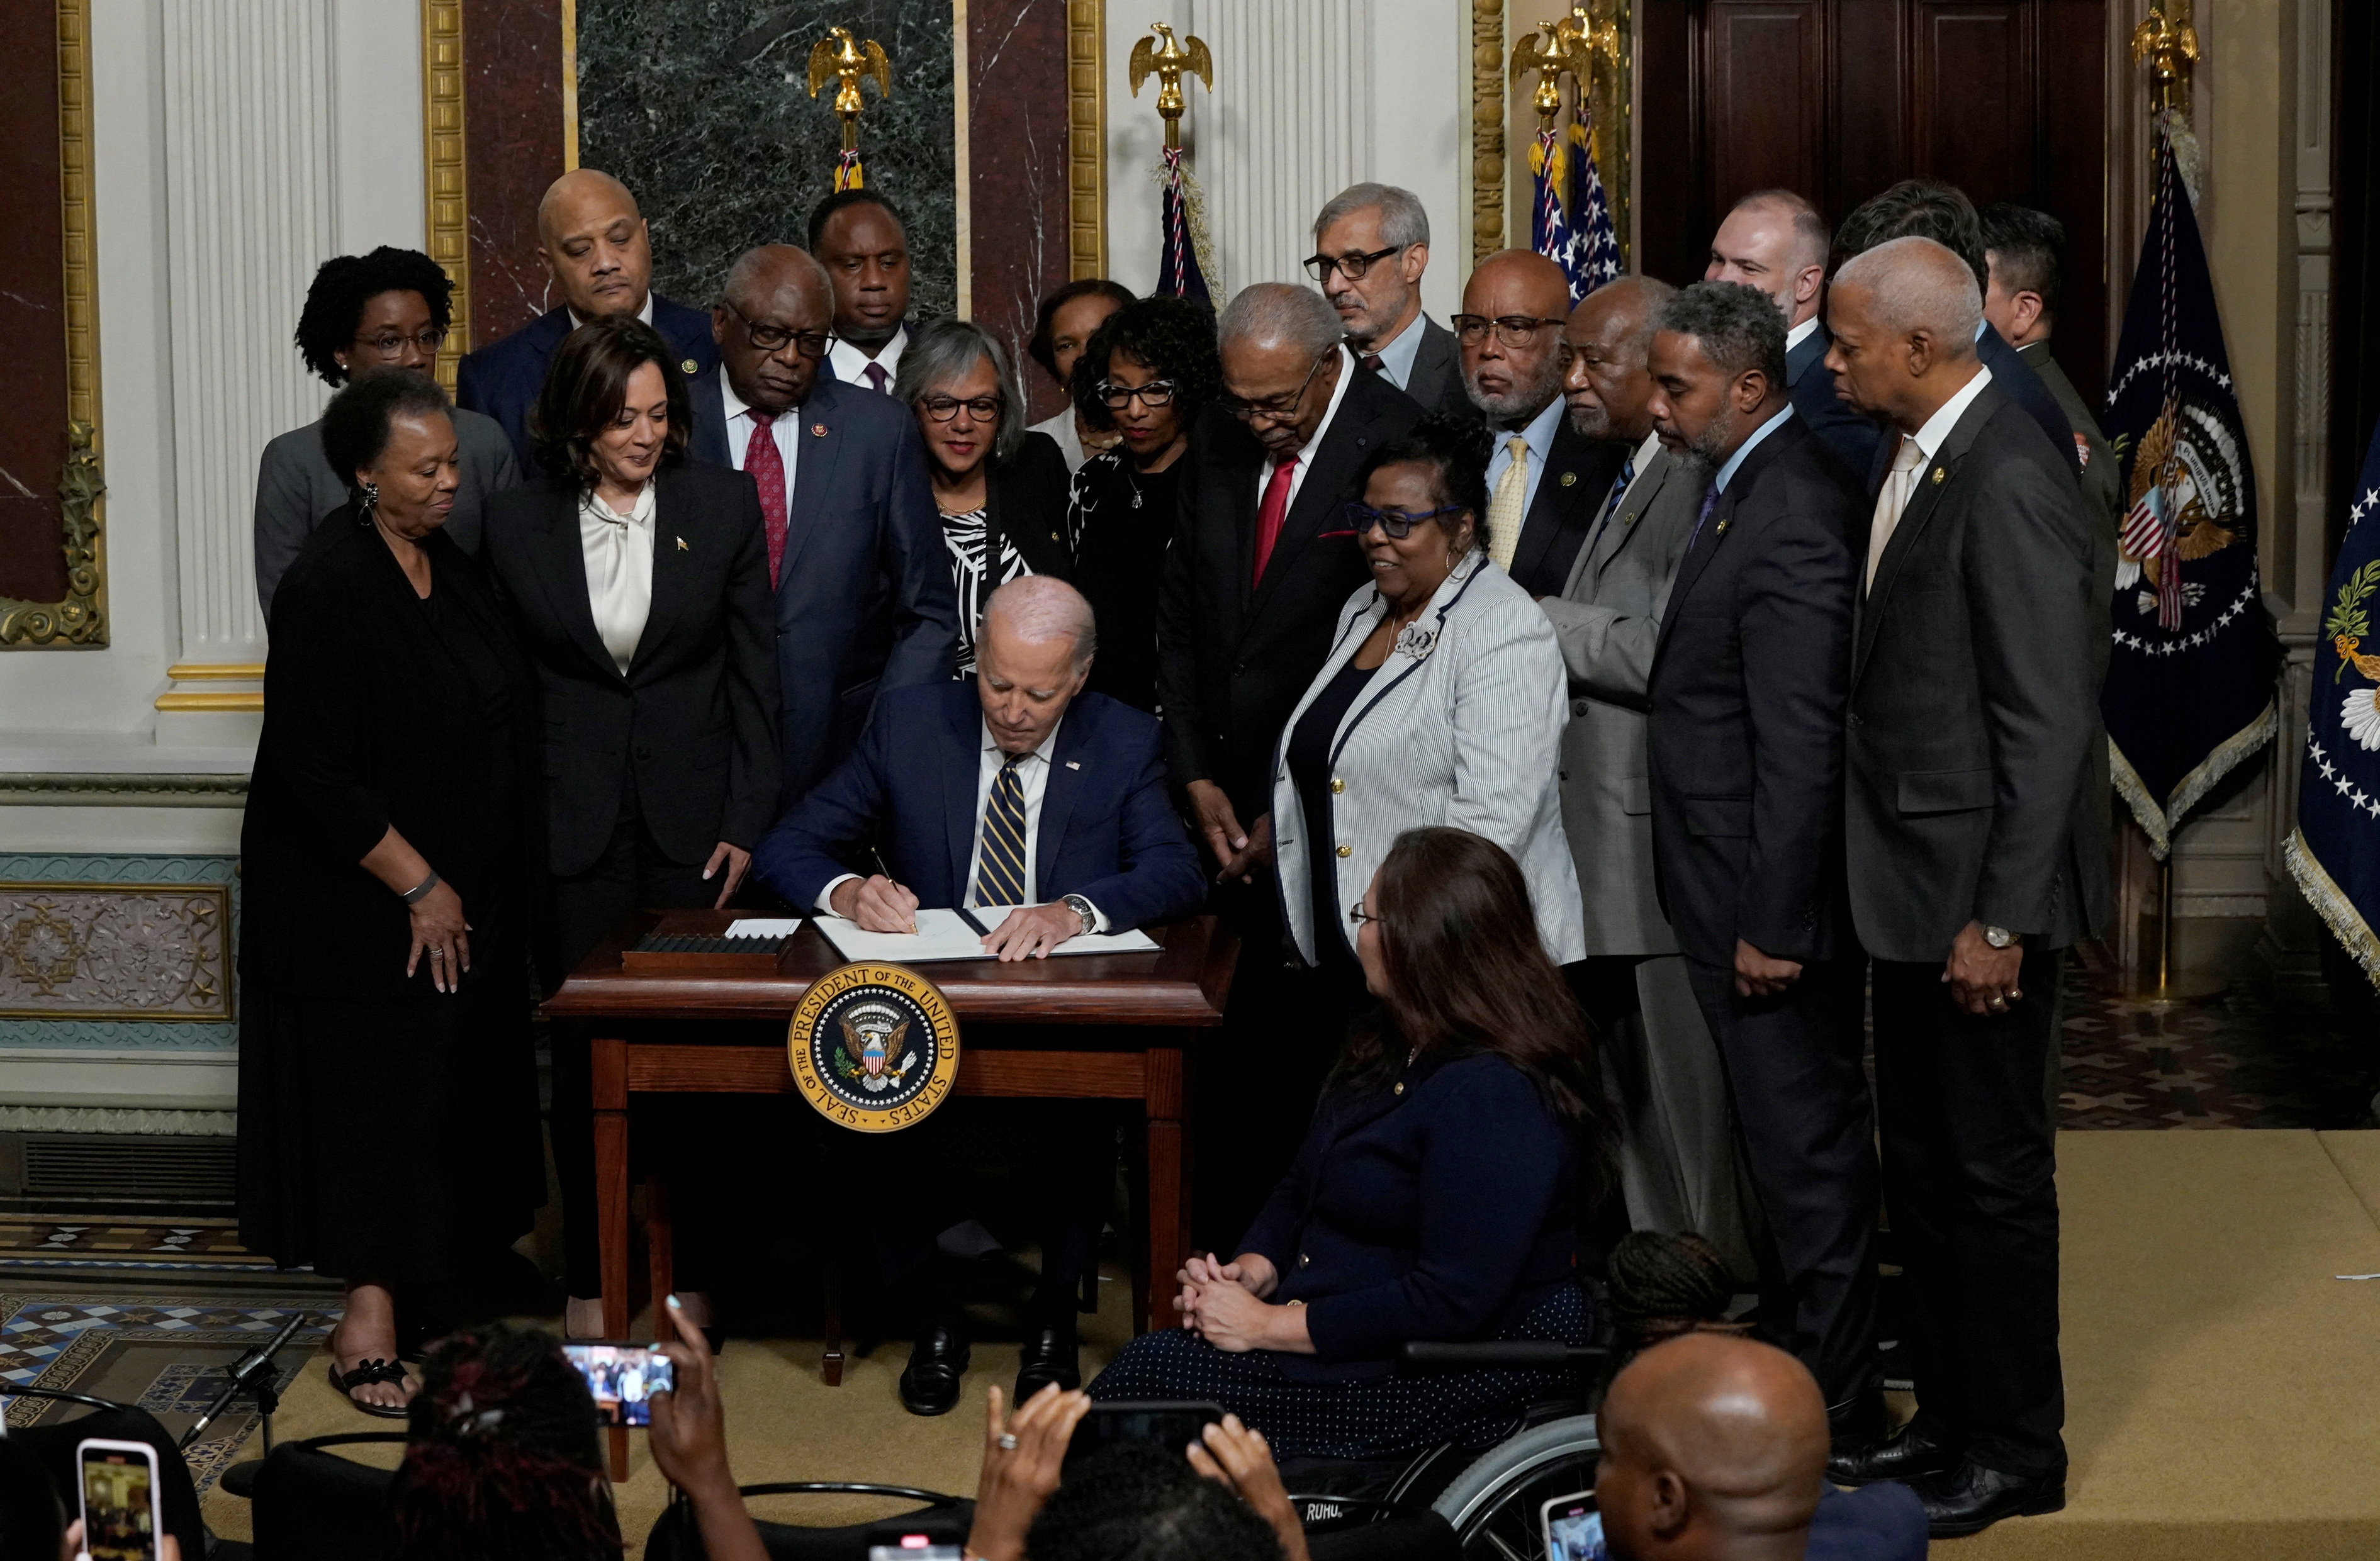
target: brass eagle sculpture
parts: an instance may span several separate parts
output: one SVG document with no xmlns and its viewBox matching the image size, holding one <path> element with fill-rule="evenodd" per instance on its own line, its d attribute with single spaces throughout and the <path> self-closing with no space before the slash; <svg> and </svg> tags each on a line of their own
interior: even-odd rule
<svg viewBox="0 0 2380 1561">
<path fill-rule="evenodd" d="M 840 80 L 832 106 L 843 122 L 843 148 L 847 151 L 856 149 L 856 120 L 863 108 L 859 84 L 863 76 L 873 77 L 882 97 L 890 97 L 890 72 L 889 57 L 875 40 L 857 42 L 847 27 L 832 26 L 828 37 L 814 43 L 807 69 L 809 95 L 815 100 L 830 78 Z"/>
<path fill-rule="evenodd" d="M 1135 43 L 1128 62 L 1129 87 L 1135 98 L 1148 75 L 1157 74 L 1160 86 L 1156 107 L 1166 127 L 1166 147 L 1179 148 L 1179 122 L 1187 106 L 1180 85 L 1184 72 L 1197 76 L 1211 92 L 1214 84 L 1212 61 L 1207 44 L 1195 35 L 1186 35 L 1178 44 L 1168 24 L 1151 22 L 1152 37 L 1145 37 Z M 1161 39 L 1162 49 L 1155 46 Z"/>
</svg>

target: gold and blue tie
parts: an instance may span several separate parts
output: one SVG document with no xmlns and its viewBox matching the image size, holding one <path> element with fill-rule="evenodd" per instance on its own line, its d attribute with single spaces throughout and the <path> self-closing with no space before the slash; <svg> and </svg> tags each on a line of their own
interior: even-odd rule
<svg viewBox="0 0 2380 1561">
<path fill-rule="evenodd" d="M 977 904 L 985 908 L 1024 904 L 1026 875 L 1025 864 L 1026 822 L 1024 791 L 1018 766 L 1028 755 L 1007 755 L 990 788 L 982 821 L 976 892 Z"/>
</svg>

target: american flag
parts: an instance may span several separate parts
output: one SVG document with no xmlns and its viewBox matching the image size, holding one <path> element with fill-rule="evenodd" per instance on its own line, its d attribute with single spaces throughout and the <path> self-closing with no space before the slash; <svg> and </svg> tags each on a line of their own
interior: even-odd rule
<svg viewBox="0 0 2380 1561">
<path fill-rule="evenodd" d="M 1565 272 L 1573 304 L 1622 272 L 1621 259 L 1607 193 L 1592 154 L 1587 122 L 1574 122 L 1562 131 L 1541 129 L 1530 154 L 1535 188 L 1532 220 L 1532 248 L 1556 261 Z"/>
</svg>

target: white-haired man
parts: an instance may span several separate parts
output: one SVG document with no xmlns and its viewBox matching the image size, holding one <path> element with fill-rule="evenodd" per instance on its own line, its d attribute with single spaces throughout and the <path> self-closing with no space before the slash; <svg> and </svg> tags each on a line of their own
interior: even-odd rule
<svg viewBox="0 0 2380 1561">
<path fill-rule="evenodd" d="M 1464 390 L 1459 349 L 1452 333 L 1423 311 L 1419 284 L 1428 264 L 1430 235 L 1427 211 L 1412 190 L 1366 181 L 1350 187 L 1323 205 L 1313 224 L 1317 252 L 1305 260 L 1305 269 L 1325 294 L 1342 321 L 1347 345 L 1364 366 L 1379 374 L 1427 408 L 1473 416 Z"/>
<path fill-rule="evenodd" d="M 1091 606 L 1069 584 L 1035 575 L 1004 584 L 990 598 L 978 642 L 977 678 L 886 691 L 857 749 L 760 841 L 753 871 L 788 902 L 882 932 L 909 931 L 919 906 L 964 908 L 986 923 L 985 952 L 1004 961 L 1038 957 L 1077 934 L 1124 930 L 1196 912 L 1204 895 L 1204 877 L 1168 794 L 1157 719 L 1082 688 L 1097 647 Z M 913 1197 L 891 1196 L 873 1233 L 885 1284 L 908 1304 L 917 1332 L 899 1394 L 913 1414 L 942 1414 L 956 1403 L 969 1352 L 962 1312 L 933 1239 L 953 1214 L 929 1180 L 909 1178 Z M 1078 1386 L 1074 1297 L 1098 1229 L 1081 1217 L 1097 1202 L 1078 1192 L 1107 1160 L 1098 1152 L 1037 1180 L 1056 1190 L 1045 1203 L 1044 1259 L 1016 1389 L 1020 1403 L 1046 1383 Z M 1087 1145 L 1111 1145 L 1111 1131 L 1054 1135 Z M 962 806 L 971 827 L 955 827 Z"/>
</svg>

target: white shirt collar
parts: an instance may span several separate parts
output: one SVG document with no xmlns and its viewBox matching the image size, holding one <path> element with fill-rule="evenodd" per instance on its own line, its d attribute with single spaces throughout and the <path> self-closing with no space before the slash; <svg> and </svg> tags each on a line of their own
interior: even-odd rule
<svg viewBox="0 0 2380 1561">
<path fill-rule="evenodd" d="M 1062 713 L 1043 741 L 1028 753 L 1026 756 L 1038 758 L 1046 766 L 1050 763 L 1057 735 L 1062 729 L 1064 718 Z M 998 755 L 1002 761 L 1007 756 L 1005 750 L 1001 749 L 987 722 L 979 720 L 982 751 L 988 755 Z"/>
<path fill-rule="evenodd" d="M 1786 338 L 1787 352 L 1791 353 L 1817 330 L 1820 323 L 1819 317 L 1815 314 L 1799 323 L 1790 327 Z"/>
<path fill-rule="evenodd" d="M 1566 399 L 1559 393 L 1520 430 L 1499 428 L 1493 431 L 1500 445 L 1506 444 L 1516 430 L 1526 440 L 1530 452 L 1542 462 L 1549 458 L 1550 445 L 1566 410 Z"/>
<path fill-rule="evenodd" d="M 653 296 L 648 287 L 643 303 L 638 313 L 638 320 L 649 326 L 652 324 L 654 312 Z M 588 323 L 587 320 L 573 309 L 567 311 L 574 329 Z"/>
<path fill-rule="evenodd" d="M 752 409 L 738 394 L 733 385 L 726 367 L 723 362 L 719 369 L 719 379 L 722 397 L 724 418 L 729 423 L 739 417 L 750 415 Z M 786 412 L 775 415 L 780 417 L 792 415 L 798 408 L 789 408 Z"/>
<path fill-rule="evenodd" d="M 905 324 L 871 357 L 861 348 L 839 336 L 834 337 L 830 346 L 829 357 L 834 367 L 838 380 L 865 386 L 868 382 L 865 377 L 866 365 L 872 363 L 880 366 L 889 377 L 897 375 L 898 366 L 908 342 Z"/>
<path fill-rule="evenodd" d="M 1357 367 L 1348 349 L 1342 345 L 1336 349 L 1340 359 L 1337 381 L 1323 417 L 1317 425 L 1313 436 L 1294 454 L 1302 470 L 1309 465 L 1314 452 L 1326 436 L 1352 381 Z"/>
<path fill-rule="evenodd" d="M 1375 344 L 1369 350 L 1382 359 L 1382 373 L 1402 390 L 1409 382 L 1420 344 L 1425 333 L 1426 312 L 1417 309 L 1413 319 L 1385 345 Z"/>
<path fill-rule="evenodd" d="M 1912 437 L 1926 459 L 1931 460 L 1973 402 L 1991 381 L 1993 377 L 1990 369 L 1980 365 L 1974 377 L 1940 407 Z"/>
<path fill-rule="evenodd" d="M 1754 449 L 1767 437 L 1781 426 L 1792 414 L 1793 409 L 1790 402 L 1766 421 L 1744 441 L 1719 469 L 1714 480 L 1715 490 L 1724 492 L 1730 480 Z"/>
</svg>

